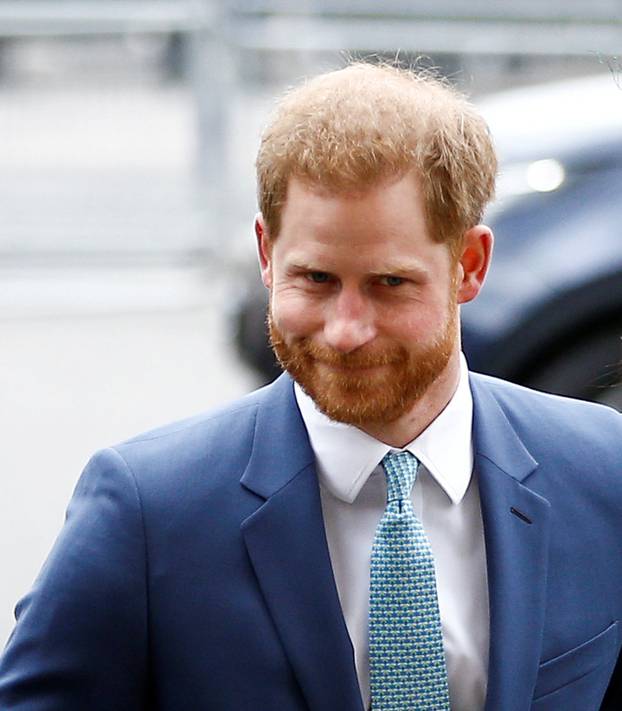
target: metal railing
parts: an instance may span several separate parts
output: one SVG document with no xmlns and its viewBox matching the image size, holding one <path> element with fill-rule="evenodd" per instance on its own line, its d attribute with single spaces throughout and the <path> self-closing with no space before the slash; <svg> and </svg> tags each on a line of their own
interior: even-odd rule
<svg viewBox="0 0 622 711">
<path fill-rule="evenodd" d="M 344 1 L 334 0 L 317 0 L 294 3 L 283 0 L 239 0 L 231 5 L 229 12 L 230 41 L 246 49 L 323 51 L 348 50 L 406 51 L 440 53 L 519 55 L 580 55 L 592 52 L 617 55 L 622 49 L 622 2 L 618 0 L 567 0 L 563 2 L 542 2 L 538 0 L 518 0 L 502 3 L 491 0 L 438 0 L 433 6 L 426 0 L 385 0 L 382 4 L 371 0 Z"/>
<path fill-rule="evenodd" d="M 155 34 L 197 31 L 210 25 L 212 16 L 212 3 L 194 0 L 0 0 L 0 37 L 66 36 L 141 33 Z"/>
</svg>

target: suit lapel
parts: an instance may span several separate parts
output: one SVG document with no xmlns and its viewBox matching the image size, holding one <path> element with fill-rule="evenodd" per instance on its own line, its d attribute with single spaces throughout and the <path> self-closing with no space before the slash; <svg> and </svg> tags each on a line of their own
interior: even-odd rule
<svg viewBox="0 0 622 711">
<path fill-rule="evenodd" d="M 241 483 L 266 501 L 242 523 L 242 531 L 249 555 L 263 595 L 309 707 L 315 710 L 338 708 L 344 711 L 363 711 L 355 668 L 353 651 L 341 609 L 328 552 L 313 454 L 295 400 L 291 381 L 283 375 L 271 387 L 258 409 L 252 455 Z"/>
<path fill-rule="evenodd" d="M 363 711 L 352 648 L 339 603 L 326 541 L 314 457 L 295 402 L 291 380 L 283 376 L 272 385 L 258 409 L 252 455 L 241 482 L 265 501 L 242 525 L 244 540 L 261 589 L 306 700 L 311 709 L 339 708 L 345 711 Z M 529 708 L 537 674 L 542 640 L 548 546 L 549 503 L 528 488 L 526 480 L 538 466 L 517 435 L 501 407 L 482 379 L 473 375 L 475 465 L 479 486 L 486 544 L 490 609 L 490 648 L 486 711 L 523 711 Z"/>
<path fill-rule="evenodd" d="M 490 649 L 486 711 L 523 711 L 530 708 L 540 658 L 544 618 L 549 532 L 549 502 L 529 489 L 526 481 L 538 465 L 521 441 L 502 409 L 482 379 L 472 375 L 471 382 L 474 404 L 475 469 L 478 479 L 486 545 L 490 607 Z"/>
</svg>

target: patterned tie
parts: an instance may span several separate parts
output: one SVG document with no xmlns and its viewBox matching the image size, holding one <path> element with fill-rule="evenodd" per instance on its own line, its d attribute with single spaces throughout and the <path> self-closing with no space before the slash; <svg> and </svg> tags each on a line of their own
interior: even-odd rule
<svg viewBox="0 0 622 711">
<path fill-rule="evenodd" d="M 433 556 L 422 526 L 414 514 L 410 494 L 416 478 L 419 462 L 410 452 L 403 451 L 386 455 L 382 462 L 387 480 L 387 506 L 376 532 L 371 559 L 369 634 L 371 705 L 372 711 L 450 711 L 447 676 L 437 597 Z"/>
</svg>

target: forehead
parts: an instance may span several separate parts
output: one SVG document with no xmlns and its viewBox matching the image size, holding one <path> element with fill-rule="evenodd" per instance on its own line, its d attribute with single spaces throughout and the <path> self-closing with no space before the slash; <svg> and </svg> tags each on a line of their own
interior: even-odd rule
<svg viewBox="0 0 622 711">
<path fill-rule="evenodd" d="M 281 218 L 281 227 L 279 239 L 303 235 L 318 240 L 326 238 L 340 237 L 351 245 L 359 238 L 364 242 L 369 236 L 377 239 L 429 237 L 427 227 L 421 190 L 417 179 L 411 172 L 399 177 L 381 181 L 360 190 L 336 190 L 309 183 L 297 178 L 291 178 L 288 184 L 287 195 Z"/>
<path fill-rule="evenodd" d="M 440 258 L 444 261 L 446 246 L 431 239 L 427 227 L 419 184 L 411 173 L 399 178 L 378 183 L 361 191 L 334 191 L 293 178 L 289 183 L 286 203 L 282 213 L 281 229 L 274 245 L 275 257 L 286 261 L 319 266 L 323 264 L 327 270 L 334 264 L 343 267 L 349 264 L 374 272 L 400 263 L 419 264 Z"/>
</svg>

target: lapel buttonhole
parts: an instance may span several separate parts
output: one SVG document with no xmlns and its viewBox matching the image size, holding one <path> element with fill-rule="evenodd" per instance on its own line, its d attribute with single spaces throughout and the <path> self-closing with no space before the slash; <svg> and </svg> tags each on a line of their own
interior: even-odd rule
<svg viewBox="0 0 622 711">
<path fill-rule="evenodd" d="M 531 519 L 523 513 L 519 511 L 515 508 L 511 506 L 510 511 L 510 512 L 524 522 L 531 525 L 533 523 Z"/>
</svg>

